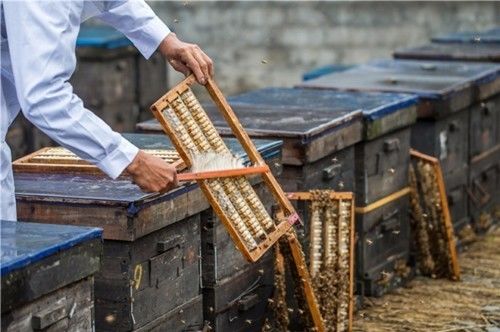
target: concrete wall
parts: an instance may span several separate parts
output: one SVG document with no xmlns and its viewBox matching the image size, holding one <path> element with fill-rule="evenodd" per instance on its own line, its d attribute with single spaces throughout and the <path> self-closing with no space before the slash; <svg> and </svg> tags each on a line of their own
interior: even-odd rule
<svg viewBox="0 0 500 332">
<path fill-rule="evenodd" d="M 303 73 L 318 66 L 335 63 L 346 64 L 361 63 L 374 58 L 391 56 L 391 51 L 399 47 L 416 45 L 428 41 L 430 37 L 438 34 L 463 30 L 490 28 L 500 24 L 500 4 L 493 2 L 368 2 L 334 1 L 327 2 L 311 1 L 298 2 L 241 1 L 148 1 L 163 20 L 184 40 L 197 43 L 215 60 L 217 79 L 224 92 L 228 94 L 266 86 L 291 86 L 301 79 Z M 175 83 L 180 76 L 170 75 L 170 83 Z"/>
</svg>

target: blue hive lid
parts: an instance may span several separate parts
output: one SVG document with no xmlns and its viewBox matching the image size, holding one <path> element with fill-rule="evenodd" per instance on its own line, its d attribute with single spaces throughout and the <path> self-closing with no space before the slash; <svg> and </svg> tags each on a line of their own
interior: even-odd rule
<svg viewBox="0 0 500 332">
<path fill-rule="evenodd" d="M 63 225 L 56 225 L 6 221 L 0 221 L 1 238 L 0 251 L 0 263 L 1 275 L 3 276 L 11 272 L 42 260 L 47 257 L 75 246 L 86 241 L 102 237 L 102 232 L 101 228 L 82 227 Z"/>
<path fill-rule="evenodd" d="M 433 42 L 448 43 L 454 43 L 458 42 L 463 43 L 500 43 L 500 26 L 486 31 L 468 31 L 452 33 L 431 38 Z"/>
<path fill-rule="evenodd" d="M 93 26 L 83 25 L 80 30 L 77 40 L 76 47 L 91 47 L 107 49 L 112 49 L 124 47 L 132 45 L 131 41 L 124 35 L 120 32 L 113 28 L 108 26 Z"/>
</svg>

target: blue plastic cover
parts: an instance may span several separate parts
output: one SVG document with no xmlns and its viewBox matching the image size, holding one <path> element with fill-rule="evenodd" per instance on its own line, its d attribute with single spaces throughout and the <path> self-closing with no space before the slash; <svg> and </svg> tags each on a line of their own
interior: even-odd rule
<svg viewBox="0 0 500 332">
<path fill-rule="evenodd" d="M 89 26 L 83 25 L 80 30 L 77 40 L 76 47 L 93 47 L 107 49 L 112 49 L 124 47 L 132 45 L 131 41 L 127 38 L 120 32 L 111 27 L 107 26 Z"/>
<path fill-rule="evenodd" d="M 473 31 L 469 31 L 452 33 L 431 38 L 433 42 L 448 43 L 460 42 L 463 43 L 500 43 L 500 26 L 486 31 L 479 31 L 481 32 Z"/>
<path fill-rule="evenodd" d="M 63 225 L 56 225 L 6 221 L 0 220 L 1 241 L 0 248 L 0 262 L 1 276 L 39 261 L 47 257 L 68 249 L 89 240 L 102 237 L 102 230 L 99 228 L 83 227 Z"/>
</svg>

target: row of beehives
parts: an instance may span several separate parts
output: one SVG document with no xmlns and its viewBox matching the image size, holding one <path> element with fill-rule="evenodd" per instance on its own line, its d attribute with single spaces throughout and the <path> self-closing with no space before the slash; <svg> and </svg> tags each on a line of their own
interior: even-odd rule
<svg viewBox="0 0 500 332">
<path fill-rule="evenodd" d="M 333 189 L 341 191 L 353 191 L 356 195 L 356 225 L 358 239 L 356 268 L 358 294 L 379 295 L 405 281 L 412 273 L 406 266 L 413 265 L 410 250 L 410 221 L 408 215 L 408 170 L 410 163 L 409 147 L 439 158 L 442 166 L 452 218 L 459 246 L 463 246 L 477 232 L 483 232 L 498 216 L 500 209 L 499 187 L 500 183 L 500 66 L 490 62 L 492 56 L 482 58 L 480 53 L 475 60 L 486 60 L 482 62 L 412 60 L 377 60 L 339 72 L 320 76 L 302 83 L 296 88 L 272 88 L 257 90 L 229 98 L 230 103 L 250 136 L 282 139 L 284 143 L 283 154 L 283 170 L 280 181 L 286 191 L 300 191 L 312 189 Z M 213 106 L 207 104 L 206 109 L 221 133 L 230 135 L 230 130 Z M 160 131 L 160 126 L 152 119 L 137 125 L 142 132 Z M 500 54 L 500 43 L 489 40 L 487 48 L 490 53 Z M 301 230 L 303 242 L 307 247 L 310 238 L 306 215 L 306 226 Z M 465 52 L 464 42 L 456 44 L 447 44 L 450 53 L 457 57 L 455 46 Z M 469 52 L 475 55 L 482 44 L 475 38 Z M 491 39 L 495 32 L 485 32 Z M 470 60 L 465 54 L 461 60 Z M 439 55 L 435 60 L 443 60 Z"/>
<path fill-rule="evenodd" d="M 97 331 L 197 331 L 209 326 L 218 331 L 231 331 L 260 330 L 264 320 L 268 298 L 272 296 L 274 281 L 274 263 L 272 252 L 254 264 L 248 263 L 234 245 L 222 223 L 217 220 L 196 183 L 188 183 L 169 193 L 154 195 L 144 193 L 126 177 L 112 180 L 98 174 L 81 171 L 76 167 L 64 169 L 64 164 L 53 164 L 54 160 L 81 165 L 81 161 L 74 161 L 75 156 L 58 150 L 48 150 L 25 160 L 26 164 L 33 160 L 34 168 L 15 169 L 16 194 L 19 220 L 57 224 L 102 227 L 104 239 L 102 261 L 99 271 L 94 275 L 95 323 Z M 142 149 L 158 151 L 172 149 L 170 141 L 163 135 L 125 134 L 126 138 Z M 59 296 L 67 296 L 65 292 L 50 294 L 51 302 L 41 307 L 40 303 L 47 303 L 48 297 L 42 297 L 37 304 L 30 307 L 33 316 L 43 316 L 40 312 L 70 312 L 72 302 L 59 300 Z M 281 142 L 273 140 L 256 140 L 256 147 L 271 166 L 281 162 Z M 25 306 L 16 308 L 6 307 L 2 314 L 2 330 L 15 331 L 26 310 Z M 254 183 L 267 208 L 271 210 L 269 195 L 260 183 Z M 234 154 L 245 155 L 235 139 L 227 139 L 226 143 Z M 61 280 L 71 277 L 71 273 L 53 276 L 49 270 L 46 277 Z M 75 315 L 74 321 L 69 317 L 70 326 L 78 326 L 81 315 Z M 34 283 L 33 288 L 36 294 L 41 285 Z M 74 300 L 87 299 L 92 294 Z M 60 309 L 62 302 L 68 304 Z"/>
<path fill-rule="evenodd" d="M 457 233 L 466 234 L 471 215 L 475 225 L 482 225 L 477 213 L 494 206 L 498 177 L 498 101 L 498 68 L 491 65 L 389 60 L 376 62 L 304 83 L 308 88 L 259 90 L 228 99 L 251 136 L 283 139 L 283 159 L 279 160 L 279 144 L 268 142 L 257 143 L 271 164 L 278 163 L 281 169 L 280 181 L 287 191 L 301 191 L 311 189 L 332 189 L 356 192 L 357 259 L 356 264 L 357 294 L 378 295 L 401 284 L 413 274 L 410 247 L 410 222 L 408 216 L 408 168 L 411 161 L 407 150 L 411 146 L 438 157 L 443 165 L 452 215 Z M 182 187 L 178 191 L 157 197 L 143 194 L 126 180 L 113 181 L 76 174 L 36 174 L 16 173 L 16 189 L 20 219 L 46 222 L 104 226 L 104 257 L 101 271 L 95 276 L 96 324 L 98 330 L 186 330 L 199 328 L 206 319 L 217 331 L 238 330 L 259 330 L 262 324 L 267 300 L 273 289 L 273 261 L 269 257 L 254 265 L 248 265 L 234 247 L 222 225 L 214 221 L 208 206 L 195 186 Z M 128 135 L 137 146 L 155 148 L 170 144 L 164 137 L 153 135 Z M 309 219 L 306 206 L 300 206 L 306 225 L 300 231 L 305 248 L 309 247 Z M 207 110 L 222 133 L 229 132 L 213 107 L 207 106 Z M 140 130 L 160 130 L 155 121 L 139 124 Z M 390 93 L 338 91 L 343 89 L 394 91 Z"/>
</svg>

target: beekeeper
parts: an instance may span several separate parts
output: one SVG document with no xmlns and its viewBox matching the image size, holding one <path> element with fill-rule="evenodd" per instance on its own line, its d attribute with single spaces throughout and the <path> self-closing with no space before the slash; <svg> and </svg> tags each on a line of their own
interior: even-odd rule
<svg viewBox="0 0 500 332">
<path fill-rule="evenodd" d="M 116 0 L 94 1 L 85 0 L 49 1 L 24 1 L 0 0 L 1 51 L 0 152 L 0 220 L 16 220 L 16 212 L 13 177 L 11 162 L 11 152 L 5 140 L 8 129 L 20 110 L 28 120 L 58 143 L 72 151 L 82 158 L 96 165 L 111 178 L 116 178 L 125 170 L 132 175 L 133 181 L 145 191 L 152 192 L 167 190 L 177 185 L 175 169 L 157 157 L 144 153 L 113 130 L 84 106 L 81 99 L 73 93 L 72 85 L 68 82 L 76 67 L 75 47 L 80 25 L 85 19 L 96 17 L 125 34 L 147 59 L 158 49 L 176 70 L 186 74 L 193 72 L 200 84 L 204 84 L 209 76 L 213 75 L 212 61 L 198 46 L 180 41 L 154 13 L 144 0 Z"/>
</svg>

